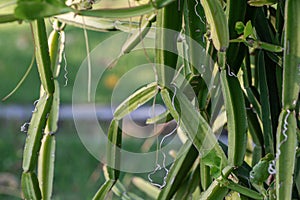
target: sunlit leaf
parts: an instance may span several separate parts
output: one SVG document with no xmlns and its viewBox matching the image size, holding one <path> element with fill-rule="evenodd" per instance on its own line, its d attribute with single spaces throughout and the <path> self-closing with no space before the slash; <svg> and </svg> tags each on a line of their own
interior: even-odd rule
<svg viewBox="0 0 300 200">
<path fill-rule="evenodd" d="M 249 5 L 253 6 L 260 7 L 268 5 L 272 5 L 278 2 L 278 0 L 249 0 L 248 3 Z"/>
</svg>

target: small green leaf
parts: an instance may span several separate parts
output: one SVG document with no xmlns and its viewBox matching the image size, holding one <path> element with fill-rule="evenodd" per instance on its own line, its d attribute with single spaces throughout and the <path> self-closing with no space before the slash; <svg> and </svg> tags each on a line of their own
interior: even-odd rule
<svg viewBox="0 0 300 200">
<path fill-rule="evenodd" d="M 251 172 L 250 173 L 250 181 L 253 183 L 258 184 L 262 184 L 269 176 L 268 168 L 269 168 L 270 163 L 274 158 L 275 157 L 271 154 L 267 154 L 266 156 L 261 159 L 260 160 L 253 168 Z"/>
<path fill-rule="evenodd" d="M 246 24 L 245 28 L 244 29 L 244 36 L 243 36 L 245 40 L 248 36 L 253 35 L 253 28 L 251 22 L 252 21 L 248 21 Z"/>
<path fill-rule="evenodd" d="M 245 26 L 243 22 L 239 21 L 237 23 L 236 21 L 235 30 L 236 30 L 238 34 L 242 34 L 244 32 Z"/>
<path fill-rule="evenodd" d="M 210 174 L 215 178 L 219 177 L 221 175 L 222 169 L 222 163 L 221 157 L 214 152 L 215 151 L 210 151 L 206 156 L 202 158 L 203 163 L 208 166 L 210 167 Z"/>
</svg>

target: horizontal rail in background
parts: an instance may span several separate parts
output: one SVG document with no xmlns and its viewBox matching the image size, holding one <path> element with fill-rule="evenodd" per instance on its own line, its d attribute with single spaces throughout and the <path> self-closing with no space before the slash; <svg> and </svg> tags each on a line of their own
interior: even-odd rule
<svg viewBox="0 0 300 200">
<path fill-rule="evenodd" d="M 17 119 L 24 120 L 29 118 L 34 108 L 33 106 L 25 105 L 8 105 L 6 106 L 0 106 L 0 119 Z M 113 117 L 113 112 L 116 107 L 112 108 L 108 106 L 104 106 L 96 105 L 95 107 L 97 119 L 101 121 L 110 121 Z M 139 108 L 135 111 L 131 113 L 131 119 L 138 121 L 144 121 L 150 117 L 152 107 L 148 106 L 144 106 Z M 78 119 L 87 120 L 92 119 L 93 116 L 91 112 L 94 107 L 90 105 L 83 104 L 81 105 L 75 105 L 74 109 L 81 114 L 76 116 Z M 73 114 L 72 105 L 60 105 L 60 120 L 73 120 Z M 156 114 L 160 114 L 166 110 L 162 107 L 155 108 Z"/>
</svg>

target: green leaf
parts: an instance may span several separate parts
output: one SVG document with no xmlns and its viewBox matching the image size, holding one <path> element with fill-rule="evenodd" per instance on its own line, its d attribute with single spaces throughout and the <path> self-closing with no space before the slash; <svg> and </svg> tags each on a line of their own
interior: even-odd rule
<svg viewBox="0 0 300 200">
<path fill-rule="evenodd" d="M 221 157 L 214 152 L 212 151 L 210 151 L 206 156 L 202 158 L 203 164 L 210 167 L 210 175 L 215 178 L 219 177 L 221 175 L 222 169 L 222 162 Z"/>
<path fill-rule="evenodd" d="M 249 0 L 248 3 L 250 6 L 260 7 L 270 5 L 272 5 L 278 2 L 278 0 Z"/>
<path fill-rule="evenodd" d="M 239 43 L 244 42 L 246 41 L 242 38 L 236 38 L 238 39 L 233 39 L 229 41 L 232 43 Z"/>
<path fill-rule="evenodd" d="M 4 23 L 11 22 L 18 20 L 15 16 L 14 14 L 2 14 L 4 15 L 0 15 L 0 23 Z"/>
<path fill-rule="evenodd" d="M 55 91 L 53 95 L 53 100 L 51 110 L 47 120 L 45 131 L 46 134 L 50 134 L 51 135 L 55 133 L 57 131 L 58 127 L 59 114 L 60 96 L 60 91 L 59 84 L 57 80 L 54 80 L 55 90 Z"/>
<path fill-rule="evenodd" d="M 155 19 L 155 15 L 151 15 L 151 16 L 142 22 L 141 23 L 140 28 L 135 30 L 135 31 L 127 40 L 122 47 L 122 51 L 121 49 L 122 54 L 126 54 L 131 52 L 143 39 L 151 29 L 152 21 Z"/>
<path fill-rule="evenodd" d="M 42 140 L 42 143 L 41 148 L 39 153 L 38 166 L 38 177 L 42 198 L 46 200 L 50 200 L 52 195 L 53 182 L 54 172 L 55 151 L 55 135 L 45 134 Z"/>
<path fill-rule="evenodd" d="M 245 28 L 244 29 L 244 36 L 243 36 L 245 40 L 248 36 L 253 35 L 253 28 L 251 22 L 252 21 L 248 21 L 246 24 Z"/>
<path fill-rule="evenodd" d="M 279 123 L 277 128 L 276 147 L 276 159 L 277 157 L 276 164 L 276 183 L 275 181 L 276 189 L 277 199 L 292 199 L 293 185 L 293 181 L 295 162 L 296 150 L 298 147 L 297 134 L 296 115 L 296 111 L 286 110 L 282 110 L 278 119 Z"/>
<path fill-rule="evenodd" d="M 123 197 L 121 196 L 125 193 L 126 194 L 127 192 L 125 186 L 119 181 L 121 180 L 117 180 L 115 184 L 114 185 L 111 190 L 112 190 L 114 194 L 120 197 Z M 107 177 L 108 179 L 106 180 L 109 180 L 109 178 Z"/>
<path fill-rule="evenodd" d="M 168 110 L 164 112 L 159 115 L 156 116 L 152 118 L 147 119 L 146 124 L 164 123 L 168 122 L 173 119 L 172 116 Z"/>
<path fill-rule="evenodd" d="M 135 110 L 140 106 L 147 102 L 156 95 L 156 94 L 158 90 L 157 83 L 151 83 L 144 87 L 143 87 L 130 96 L 119 105 L 116 109 L 114 113 L 114 118 L 117 120 L 119 120 L 126 116 L 128 114 Z"/>
<path fill-rule="evenodd" d="M 119 181 L 121 180 L 116 180 L 115 183 L 111 189 L 111 191 L 117 196 L 121 198 L 119 199 L 126 200 L 136 200 L 140 198 L 133 198 L 131 193 L 130 195 L 126 190 L 125 186 Z M 108 168 L 105 164 L 103 167 L 104 176 L 106 181 L 110 180 L 109 175 L 110 177 L 108 170 Z"/>
<path fill-rule="evenodd" d="M 269 176 L 269 174 L 268 169 L 271 162 L 274 158 L 275 157 L 271 154 L 267 154 L 265 157 L 261 158 L 259 162 L 254 166 L 250 173 L 250 181 L 253 183 L 257 184 L 261 184 L 265 181 L 266 181 Z"/>
<path fill-rule="evenodd" d="M 158 11 L 157 16 L 156 24 L 155 49 L 155 58 L 156 66 L 155 64 L 157 74 L 158 84 L 162 87 L 170 86 L 171 81 L 172 82 L 174 74 L 174 70 L 170 70 L 171 68 L 175 69 L 177 65 L 178 54 L 172 52 L 178 52 L 177 45 L 177 40 L 173 38 L 177 38 L 182 27 L 182 13 L 180 12 L 180 8 L 182 4 L 182 0 L 179 0 L 169 5 Z"/>
<path fill-rule="evenodd" d="M 212 40 L 214 46 L 217 50 L 218 51 L 225 52 L 229 45 L 229 30 L 227 18 L 224 11 L 220 0 L 211 0 L 207 1 L 208 0 L 202 0 L 200 1 L 203 7 L 207 21 L 210 26 L 211 35 L 210 36 Z"/>
<path fill-rule="evenodd" d="M 300 1 L 294 1 L 288 0 L 290 1 L 286 1 L 286 6 L 285 17 L 286 21 L 284 33 L 285 33 L 284 38 L 285 38 L 284 43 L 284 50 L 285 48 L 283 59 L 284 62 L 283 67 L 283 75 L 282 96 L 282 104 L 284 109 L 295 109 L 298 100 L 299 102 L 300 80 L 300 44 L 299 46 L 300 40 L 300 26 L 299 28 L 300 14 L 299 10 L 300 8 Z"/>
<path fill-rule="evenodd" d="M 258 47 L 265 50 L 272 52 L 276 52 L 279 53 L 283 51 L 283 48 L 281 46 L 268 43 L 260 41 L 257 41 Z"/>
<path fill-rule="evenodd" d="M 139 177 L 135 177 L 132 179 L 132 183 L 140 190 L 146 193 L 148 197 L 150 197 L 152 199 L 157 199 L 160 191 L 158 188 L 150 184 L 150 183 Z"/>
<path fill-rule="evenodd" d="M 153 3 L 146 4 L 138 6 L 125 8 L 105 9 L 85 10 L 79 11 L 77 12 L 79 15 L 96 17 L 111 18 L 127 18 L 144 15 L 155 11 L 160 8 L 164 7 L 171 3 L 175 1 L 176 0 L 159 0 L 161 1 L 156 1 Z"/>
<path fill-rule="evenodd" d="M 273 139 L 273 131 L 271 119 L 271 114 L 269 96 L 269 89 L 268 89 L 265 65 L 264 57 L 264 53 L 260 50 L 258 53 L 257 64 L 259 79 L 260 98 L 261 102 L 262 116 L 261 116 L 263 128 L 264 142 L 266 153 L 269 153 L 274 154 Z"/>
<path fill-rule="evenodd" d="M 115 180 L 117 180 L 119 176 L 120 170 L 119 172 L 120 166 L 120 159 L 121 154 L 120 151 L 122 140 L 122 130 L 121 128 L 122 124 L 118 121 L 114 119 L 113 119 L 110 125 L 108 132 L 108 136 L 107 136 L 109 141 L 107 145 L 107 161 L 108 165 L 107 168 L 108 174 L 110 179 Z"/>
<path fill-rule="evenodd" d="M 235 30 L 236 30 L 238 34 L 240 34 L 244 33 L 245 26 L 243 22 L 239 21 L 237 23 L 236 21 Z"/>
<path fill-rule="evenodd" d="M 232 167 L 228 166 L 222 170 L 222 173 L 223 175 L 214 180 L 210 186 L 206 190 L 201 193 L 200 200 L 223 200 L 226 195 L 228 192 L 228 188 L 224 187 L 223 187 L 221 183 L 224 177 L 226 178 L 230 174 L 233 169 Z"/>
<path fill-rule="evenodd" d="M 216 138 L 212 131 L 212 130 L 207 122 L 188 99 L 181 91 L 177 92 L 176 96 L 180 104 L 179 103 L 180 108 L 175 108 L 181 110 L 180 116 L 173 106 L 167 89 L 161 89 L 161 95 L 165 104 L 175 120 L 179 123 L 181 128 L 186 132 L 189 138 L 193 143 L 203 158 L 207 153 L 212 151 L 221 158 L 222 167 L 225 167 L 227 164 L 227 159 L 224 152 L 218 143 Z"/>
<path fill-rule="evenodd" d="M 180 149 L 178 153 L 178 155 L 168 174 L 166 182 L 166 186 L 162 189 L 158 197 L 158 199 L 163 200 L 167 200 L 172 198 L 172 197 L 178 189 L 178 188 L 182 183 L 186 176 L 190 170 L 198 155 L 198 151 L 190 141 L 187 141 Z"/>
<path fill-rule="evenodd" d="M 226 113 L 227 117 L 228 133 L 228 159 L 230 163 L 235 166 L 240 166 L 243 162 L 246 150 L 247 136 L 247 122 L 245 106 L 244 96 L 238 79 L 234 76 L 230 76 L 229 73 L 230 73 L 229 69 L 225 70 L 225 69 L 221 71 L 221 82 L 222 90 L 224 98 Z"/>
<path fill-rule="evenodd" d="M 192 168 L 188 174 L 186 176 L 183 182 L 186 184 L 181 184 L 177 190 L 176 194 L 175 194 L 173 199 L 176 200 L 189 199 L 189 197 L 193 197 L 190 199 L 199 199 L 200 194 L 198 193 L 200 188 L 199 182 L 201 181 L 200 178 L 200 166 L 199 162 L 196 162 L 199 160 L 197 160 L 192 167 Z M 199 194 L 198 198 L 197 198 L 192 194 L 197 193 Z"/>
<path fill-rule="evenodd" d="M 295 169 L 294 181 L 296 185 L 299 195 L 300 193 L 300 156 L 298 155 L 296 162 L 297 163 Z M 298 152 L 299 154 L 299 150 L 298 148 Z"/>
<path fill-rule="evenodd" d="M 23 172 L 21 180 L 21 185 L 22 189 L 25 199 L 36 200 L 40 200 L 41 198 L 41 192 L 40 192 L 38 180 L 36 174 L 33 172 L 29 172 L 27 173 Z"/>
<path fill-rule="evenodd" d="M 53 75 L 51 67 L 51 62 L 49 52 L 48 41 L 47 37 L 46 26 L 44 20 L 45 19 L 38 19 L 33 22 L 32 23 L 32 30 L 34 39 L 35 51 L 36 61 L 40 78 L 43 88 L 47 93 L 48 94 L 53 94 L 54 90 L 54 86 Z"/>
<path fill-rule="evenodd" d="M 114 30 L 115 28 L 115 21 L 109 19 L 99 18 L 89 17 L 85 16 L 84 19 L 82 16 L 74 15 L 74 13 L 68 13 L 64 14 L 56 16 L 56 17 L 58 20 L 70 25 L 82 28 L 85 28 L 89 30 L 101 31 L 105 31 Z"/>
<path fill-rule="evenodd" d="M 63 4 L 56 4 L 58 3 L 52 4 L 47 2 L 27 1 L 20 1 L 15 9 L 15 16 L 20 19 L 27 19 L 31 20 L 41 18 L 50 17 L 56 15 L 74 11 L 73 9 Z"/>
<path fill-rule="evenodd" d="M 52 104 L 53 97 L 52 95 L 48 96 L 49 95 L 44 94 L 39 100 L 34 111 L 31 119 L 27 137 L 24 149 L 23 158 L 23 169 L 25 172 L 32 171 L 34 170 L 36 166 L 36 162 L 41 144 L 42 134 L 42 129 L 45 127 L 46 123 L 46 117 L 47 115 L 50 111 Z"/>
<path fill-rule="evenodd" d="M 209 187 L 213 180 L 213 176 L 212 178 L 210 171 L 210 167 L 205 165 L 203 159 L 200 159 L 200 183 L 201 187 L 203 190 L 207 190 L 208 186 Z"/>
<path fill-rule="evenodd" d="M 113 180 L 107 180 L 99 189 L 93 198 L 93 200 L 105 200 L 108 193 L 111 189 L 115 183 L 115 181 Z"/>
<path fill-rule="evenodd" d="M 230 180 L 226 180 L 225 182 L 225 186 L 230 189 L 246 196 L 251 198 L 256 199 L 262 200 L 264 199 L 263 195 L 262 195 L 259 193 L 253 190 L 249 189 L 246 187 L 240 185 Z"/>
</svg>

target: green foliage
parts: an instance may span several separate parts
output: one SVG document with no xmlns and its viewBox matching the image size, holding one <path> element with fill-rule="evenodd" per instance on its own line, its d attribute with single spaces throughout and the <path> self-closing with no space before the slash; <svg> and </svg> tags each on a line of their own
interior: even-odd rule
<svg viewBox="0 0 300 200">
<path fill-rule="evenodd" d="M 61 14 L 74 11 L 70 8 L 66 6 L 63 2 L 58 0 L 46 1 L 23 0 L 19 0 L 16 8 L 14 14 L 17 19 L 31 19 L 29 20 L 35 19 L 52 16 L 54 15 Z"/>
<path fill-rule="evenodd" d="M 266 181 L 269 176 L 269 174 L 268 169 L 272 160 L 274 160 L 274 156 L 271 154 L 267 154 L 265 157 L 261 158 L 259 162 L 255 165 L 250 173 L 250 181 L 253 183 L 257 184 L 261 184 Z"/>
<path fill-rule="evenodd" d="M 117 107 L 108 132 L 108 138 L 111 143 L 108 149 L 109 165 L 106 169 L 106 181 L 95 194 L 94 199 L 105 199 L 110 191 L 123 199 L 140 199 L 137 194 L 127 193 L 120 177 L 120 152 L 123 136 L 119 124 L 124 117 L 160 94 L 167 110 L 161 116 L 149 118 L 148 123 L 164 123 L 164 119 L 174 119 L 181 132 L 181 137 L 184 144 L 175 156 L 175 162 L 168 168 L 163 163 L 163 169 L 168 172 L 163 178 L 164 184 L 154 189 L 157 185 L 150 179 L 148 184 L 140 180 L 133 179 L 153 191 L 151 198 L 168 199 L 191 196 L 197 199 L 223 199 L 229 194 L 238 194 L 254 199 L 299 199 L 299 159 L 295 157 L 299 151 L 299 142 L 297 138 L 299 131 L 299 96 L 300 38 L 299 15 L 300 4 L 298 0 L 275 1 L 269 0 L 233 1 L 206 0 L 194 1 L 182 1 L 166 0 L 152 1 L 131 7 L 113 8 L 96 7 L 93 1 L 71 1 L 67 4 L 58 0 L 46 1 L 20 0 L 15 3 L 15 9 L 9 13 L 0 14 L 0 23 L 7 23 L 13 21 L 30 21 L 35 43 L 35 54 L 41 85 L 41 95 L 31 120 L 24 149 L 23 162 L 22 189 L 26 199 L 51 199 L 54 165 L 55 139 L 52 135 L 57 129 L 59 102 L 59 86 L 56 80 L 60 70 L 60 60 L 64 49 L 64 39 L 59 40 L 59 34 L 62 38 L 64 26 L 54 28 L 48 39 L 44 18 L 51 17 L 56 20 L 55 24 L 64 23 L 98 31 L 109 31 L 117 29 L 125 31 L 130 30 L 132 24 L 137 27 L 141 26 L 140 31 L 131 36 L 123 48 L 122 54 L 129 53 L 149 32 L 151 27 L 156 27 L 155 38 L 156 81 L 131 94 Z M 218 108 L 226 110 L 226 126 L 222 127 L 228 134 L 228 146 L 216 140 L 212 125 L 217 119 L 214 112 L 218 107 L 213 98 L 220 100 L 222 90 L 225 105 Z M 212 84 L 220 82 L 220 86 L 214 92 L 211 85 L 203 86 L 207 81 L 203 76 L 203 72 L 197 70 L 200 66 L 201 53 L 197 45 L 202 46 L 205 52 L 212 60 L 203 62 L 212 66 L 210 77 Z M 128 23 L 125 18 L 147 15 L 152 16 L 147 21 Z M 196 98 L 191 99 L 185 90 L 189 82 Z M 171 47 L 175 52 L 184 51 L 184 61 L 175 54 L 165 50 Z M 182 72 L 168 73 L 164 65 L 176 70 L 179 65 Z M 180 86 L 177 79 L 180 73 L 188 81 Z M 86 25 L 84 20 L 78 20 L 71 15 L 88 16 Z M 187 34 L 190 38 L 179 38 L 180 32 Z M 122 18 L 123 22 L 116 23 L 111 18 Z M 170 37 L 166 28 L 177 32 Z M 65 13 L 69 15 L 56 16 Z"/>
</svg>

